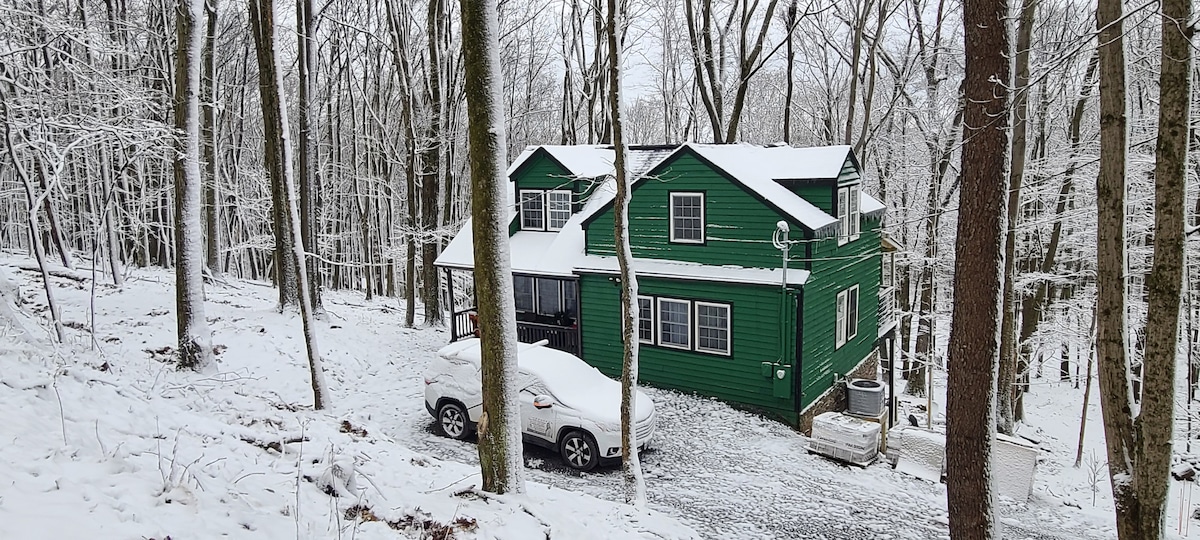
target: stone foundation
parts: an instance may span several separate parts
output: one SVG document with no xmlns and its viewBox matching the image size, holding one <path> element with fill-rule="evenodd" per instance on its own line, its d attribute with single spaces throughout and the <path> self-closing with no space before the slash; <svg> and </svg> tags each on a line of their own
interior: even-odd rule
<svg viewBox="0 0 1200 540">
<path fill-rule="evenodd" d="M 847 406 L 846 386 L 844 382 L 836 382 L 833 387 L 828 390 L 809 405 L 798 417 L 797 428 L 805 434 L 810 436 L 813 417 L 828 411 L 845 411 Z M 847 379 L 866 379 L 875 380 L 879 364 L 879 349 L 873 349 L 850 373 L 846 375 Z"/>
</svg>

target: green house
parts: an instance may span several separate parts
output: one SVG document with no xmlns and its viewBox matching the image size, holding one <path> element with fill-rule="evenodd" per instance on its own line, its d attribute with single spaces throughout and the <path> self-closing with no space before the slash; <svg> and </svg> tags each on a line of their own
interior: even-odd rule
<svg viewBox="0 0 1200 540">
<path fill-rule="evenodd" d="M 849 146 L 819 147 L 684 144 L 677 146 L 639 146 L 628 149 L 632 193 L 629 209 L 629 234 L 639 292 L 640 382 L 707 395 L 771 414 L 806 429 L 813 415 L 838 407 L 846 378 L 875 378 L 881 346 L 894 330 L 891 296 L 891 261 L 879 232 L 885 206 L 861 190 L 862 170 Z M 521 153 L 508 170 L 511 186 L 510 249 L 520 341 L 547 340 L 554 347 L 571 352 L 613 377 L 621 371 L 619 288 L 613 225 L 613 149 L 607 146 L 538 146 Z M 469 273 L 473 268 L 471 226 L 468 222 L 436 260 L 452 286 L 452 341 L 475 333 Z"/>
</svg>

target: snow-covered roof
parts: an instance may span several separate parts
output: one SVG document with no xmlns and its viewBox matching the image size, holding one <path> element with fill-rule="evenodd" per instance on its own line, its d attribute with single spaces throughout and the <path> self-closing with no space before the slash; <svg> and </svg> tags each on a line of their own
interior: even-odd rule
<svg viewBox="0 0 1200 540">
<path fill-rule="evenodd" d="M 720 282 L 768 285 L 780 285 L 783 278 L 782 269 L 752 268 L 729 265 L 708 265 L 690 262 L 637 258 L 633 258 L 633 268 L 639 277 L 668 278 Z M 614 274 L 619 272 L 617 259 L 612 256 L 584 255 L 577 259 L 575 269 L 577 273 L 589 273 Z M 787 273 L 788 284 L 795 286 L 804 285 L 810 274 L 809 270 L 789 269 Z"/>
<path fill-rule="evenodd" d="M 568 170 L 572 176 L 583 178 L 595 178 L 615 175 L 615 153 L 611 145 L 542 145 L 528 147 L 514 159 L 506 172 L 510 177 L 522 167 L 539 149 L 543 151 Z M 671 154 L 677 148 L 673 146 L 632 146 L 627 149 L 628 175 L 635 179 L 655 166 L 665 157 Z"/>
<path fill-rule="evenodd" d="M 809 148 L 794 148 L 786 146 L 765 147 L 745 144 L 717 145 L 690 144 L 689 147 L 699 155 L 727 173 L 737 181 L 785 214 L 811 230 L 818 231 L 836 225 L 838 220 L 775 181 L 782 179 L 814 179 L 837 178 L 850 150 L 848 146 Z"/>
<path fill-rule="evenodd" d="M 780 184 L 778 180 L 809 180 L 838 178 L 847 160 L 853 157 L 850 145 L 798 148 L 782 145 L 767 147 L 747 144 L 726 144 L 722 145 L 687 143 L 673 150 L 661 150 L 639 163 L 636 157 L 630 156 L 631 170 L 638 172 L 631 175 L 637 181 L 674 155 L 686 151 L 691 151 L 721 170 L 778 211 L 815 232 L 829 234 L 835 231 L 838 220 Z M 864 193 L 859 203 L 863 213 L 869 215 L 883 210 L 882 204 Z M 597 206 L 584 213 L 585 222 L 604 207 Z"/>
<path fill-rule="evenodd" d="M 636 181 L 684 148 L 688 148 L 721 169 L 769 204 L 814 231 L 828 232 L 836 227 L 837 220 L 778 183 L 777 179 L 835 179 L 851 154 L 848 146 L 812 148 L 766 147 L 741 144 L 733 145 L 686 144 L 679 147 L 634 147 L 629 150 L 629 175 Z M 577 176 L 593 178 L 607 176 L 591 193 L 580 212 L 575 213 L 558 232 L 518 231 L 510 237 L 510 267 L 517 273 L 570 277 L 578 273 L 615 273 L 618 266 L 614 257 L 586 255 L 583 223 L 609 205 L 615 196 L 615 181 L 612 177 L 612 148 L 604 146 L 552 146 L 528 147 L 509 167 L 510 175 L 538 150 L 543 149 Z M 782 279 L 782 270 L 728 266 L 719 266 L 667 260 L 635 259 L 634 268 L 639 274 L 651 277 L 678 278 L 708 281 L 778 285 Z M 468 219 L 460 231 L 441 253 L 435 262 L 438 266 L 468 270 L 474 268 L 472 223 Z M 884 204 L 862 192 L 859 206 L 864 216 L 883 211 Z M 788 270 L 788 285 L 803 285 L 810 274 L 804 270 Z M 509 195 L 510 222 L 516 214 L 511 191 Z"/>
<path fill-rule="evenodd" d="M 885 211 L 886 207 L 882 202 L 870 195 L 860 190 L 860 211 L 864 216 L 871 217 Z"/>
</svg>

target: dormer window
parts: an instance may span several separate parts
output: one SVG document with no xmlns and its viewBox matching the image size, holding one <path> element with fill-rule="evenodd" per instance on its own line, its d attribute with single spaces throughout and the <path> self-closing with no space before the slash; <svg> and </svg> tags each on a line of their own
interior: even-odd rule
<svg viewBox="0 0 1200 540">
<path fill-rule="evenodd" d="M 839 233 L 838 240 L 839 246 L 859 238 L 860 232 L 860 212 L 859 208 L 860 198 L 860 185 L 854 185 L 838 189 L 837 209 L 839 224 Z"/>
<path fill-rule="evenodd" d="M 557 231 L 563 228 L 572 215 L 572 192 L 568 190 L 520 190 L 521 230 Z"/>
<path fill-rule="evenodd" d="M 670 242 L 675 243 L 686 243 L 701 244 L 705 242 L 705 216 L 704 193 L 700 192 L 693 193 L 687 192 L 672 192 L 670 196 Z"/>
<path fill-rule="evenodd" d="M 572 214 L 572 192 L 564 190 L 552 190 L 546 192 L 547 204 L 547 229 L 555 231 L 562 229 Z"/>
</svg>

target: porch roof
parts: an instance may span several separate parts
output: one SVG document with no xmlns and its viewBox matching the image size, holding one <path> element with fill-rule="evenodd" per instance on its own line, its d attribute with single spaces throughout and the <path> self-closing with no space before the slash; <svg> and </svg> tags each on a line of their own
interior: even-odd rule
<svg viewBox="0 0 1200 540">
<path fill-rule="evenodd" d="M 710 265 L 688 262 L 639 258 L 634 258 L 633 267 L 638 277 L 645 277 L 765 285 L 780 285 L 783 278 L 782 269 L 751 268 L 729 265 Z M 588 274 L 615 274 L 620 271 L 616 257 L 610 256 L 585 255 L 578 258 L 575 268 L 575 273 Z M 804 285 L 810 274 L 809 270 L 789 269 L 787 275 L 788 284 L 795 286 Z"/>
</svg>

